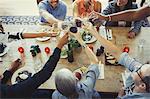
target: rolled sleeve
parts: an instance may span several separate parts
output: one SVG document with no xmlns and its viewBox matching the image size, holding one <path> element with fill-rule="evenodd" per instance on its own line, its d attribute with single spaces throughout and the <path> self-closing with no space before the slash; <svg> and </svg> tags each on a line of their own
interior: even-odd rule
<svg viewBox="0 0 150 99">
<path fill-rule="evenodd" d="M 130 71 L 134 71 L 136 69 L 137 65 L 138 67 L 142 65 L 142 64 L 129 56 L 128 53 L 124 52 L 126 53 L 122 53 L 119 60 L 119 64 L 120 64 L 124 66 L 130 70 Z"/>
<path fill-rule="evenodd" d="M 38 5 L 39 9 L 46 10 L 47 10 L 47 8 L 46 4 L 45 4 L 42 2 L 41 1 Z"/>
<path fill-rule="evenodd" d="M 94 64 L 89 66 L 88 71 L 86 75 L 86 79 L 83 83 L 90 88 L 93 89 L 95 85 L 96 81 L 96 80 L 98 77 L 100 72 L 99 71 L 98 64 Z"/>
</svg>

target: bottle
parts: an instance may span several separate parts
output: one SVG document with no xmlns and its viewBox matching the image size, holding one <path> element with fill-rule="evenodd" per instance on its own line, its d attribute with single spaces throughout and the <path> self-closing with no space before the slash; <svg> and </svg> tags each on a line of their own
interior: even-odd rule
<svg viewBox="0 0 150 99">
<path fill-rule="evenodd" d="M 73 50 L 71 48 L 70 44 L 68 44 L 68 49 L 67 53 L 68 57 L 68 62 L 72 63 L 74 61 L 73 54 Z"/>
</svg>

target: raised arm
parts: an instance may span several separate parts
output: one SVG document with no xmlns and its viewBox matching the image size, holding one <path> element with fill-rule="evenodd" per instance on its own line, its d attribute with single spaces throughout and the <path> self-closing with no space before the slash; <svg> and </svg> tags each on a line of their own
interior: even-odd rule
<svg viewBox="0 0 150 99">
<path fill-rule="evenodd" d="M 150 8 L 147 4 L 147 6 L 142 7 L 138 9 L 130 10 L 129 10 L 122 12 L 114 14 L 113 13 L 110 17 L 112 18 L 112 21 L 117 21 L 122 20 L 127 21 L 140 20 L 149 16 L 150 16 Z"/>
<path fill-rule="evenodd" d="M 135 70 L 135 67 L 138 66 L 138 67 L 141 66 L 141 63 L 140 63 L 131 57 L 126 53 L 123 53 L 122 55 L 122 51 L 116 46 L 111 42 L 105 39 L 101 36 L 100 36 L 94 27 L 93 28 L 89 28 L 86 30 L 90 30 L 88 31 L 94 35 L 92 36 L 95 36 L 102 46 L 104 46 L 106 51 L 110 53 L 116 58 L 119 63 L 120 64 L 124 66 L 130 70 L 131 71 Z"/>
<path fill-rule="evenodd" d="M 91 26 L 92 27 L 83 27 L 90 32 L 100 43 L 103 47 L 104 45 L 104 47 L 106 50 L 107 51 L 113 55 L 114 57 L 115 55 L 115 57 L 118 61 L 121 53 L 121 50 L 111 42 L 105 39 L 101 36 L 100 36 L 95 27 Z"/>
<path fill-rule="evenodd" d="M 51 24 L 56 23 L 60 22 L 59 21 L 59 20 L 55 18 L 52 14 L 48 13 L 46 10 L 40 9 L 39 11 L 41 16 L 49 23 Z"/>
<path fill-rule="evenodd" d="M 71 33 L 71 36 L 72 34 L 83 47 L 89 59 L 91 64 L 97 64 L 98 62 L 98 60 L 96 56 L 92 51 L 85 43 L 82 38 L 79 32 L 77 30 L 76 33 L 73 33 L 73 31 L 69 32 Z M 77 27 L 73 27 L 71 28 L 75 28 Z"/>
<path fill-rule="evenodd" d="M 63 45 L 67 43 L 68 36 L 66 33 L 66 35 L 62 37 L 57 45 L 57 48 L 55 48 L 53 55 L 51 55 L 49 59 L 44 66 L 42 70 L 41 70 L 37 73 L 35 74 L 30 78 L 20 83 L 10 86 L 2 86 L 2 88 L 1 90 L 5 89 L 4 90 L 6 91 L 2 91 L 3 94 L 1 95 L 6 95 L 1 97 L 7 98 L 12 97 L 10 98 L 15 98 L 19 97 L 17 98 L 25 97 L 23 98 L 31 97 L 32 94 L 39 86 L 50 78 L 60 58 L 61 49 L 63 46 Z M 6 96 L 8 97 L 5 97 Z"/>
<path fill-rule="evenodd" d="M 106 15 L 100 14 L 96 12 L 92 12 L 90 16 L 91 18 L 95 17 L 93 18 L 98 18 L 102 20 L 111 21 L 134 21 L 143 19 L 149 16 L 150 16 L 150 7 L 147 5 L 138 9 L 128 10 L 116 13 L 110 15 Z"/>
</svg>

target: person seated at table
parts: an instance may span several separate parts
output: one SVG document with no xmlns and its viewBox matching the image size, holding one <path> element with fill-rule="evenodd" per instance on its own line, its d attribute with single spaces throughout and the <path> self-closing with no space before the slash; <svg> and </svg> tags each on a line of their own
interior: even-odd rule
<svg viewBox="0 0 150 99">
<path fill-rule="evenodd" d="M 8 85 L 2 84 L 0 82 L 1 91 L 0 89 L 0 94 L 1 98 L 22 98 L 20 97 L 25 98 L 30 98 L 32 95 L 37 89 L 40 85 L 49 79 L 52 74 L 52 73 L 54 70 L 60 58 L 60 55 L 62 47 L 68 42 L 68 34 L 66 33 L 60 40 L 57 45 L 57 46 L 54 51 L 52 55 L 51 55 L 49 59 L 41 70 L 35 74 L 30 78 L 22 82 L 12 85 Z"/>
<path fill-rule="evenodd" d="M 122 53 L 122 51 L 116 46 L 111 42 L 107 40 L 100 36 L 99 37 L 99 41 L 100 41 L 102 46 L 104 46 L 105 50 L 106 51 L 113 55 L 117 60 L 119 64 L 120 64 L 124 66 L 130 71 L 132 72 L 132 75 L 131 76 L 133 80 L 134 84 L 133 93 L 131 94 L 127 94 L 123 95 L 120 93 L 119 92 L 119 97 L 122 99 L 134 99 L 132 98 L 141 99 L 149 99 L 150 95 L 150 64 L 142 64 L 134 59 L 135 58 L 129 57 L 131 56 L 127 53 L 126 52 Z M 95 30 L 91 29 L 90 32 L 95 32 Z"/>
<path fill-rule="evenodd" d="M 99 67 L 97 60 L 94 58 L 89 57 L 91 53 L 86 52 L 88 50 L 87 46 L 84 46 L 84 47 L 86 54 L 88 54 L 89 60 L 91 63 L 91 65 L 89 65 L 87 72 L 85 76 L 86 76 L 86 79 L 82 81 L 79 81 L 73 73 L 69 69 L 65 68 L 62 69 L 56 72 L 55 79 L 56 90 L 52 95 L 52 99 L 65 99 L 69 98 L 74 99 L 85 99 L 100 98 L 100 96 L 97 91 L 94 90 L 95 85 L 96 81 L 98 78 L 99 74 L 99 70 L 98 65 Z"/>
<path fill-rule="evenodd" d="M 75 16 L 83 18 L 88 16 L 93 10 L 100 13 L 101 11 L 101 2 L 97 0 L 75 0 L 73 3 L 73 16 Z"/>
<path fill-rule="evenodd" d="M 67 7 L 65 3 L 63 1 L 59 0 L 45 0 L 41 1 L 38 5 L 40 14 L 40 22 L 43 23 L 49 23 L 51 24 L 56 23 L 60 21 L 63 21 L 65 19 L 67 11 Z"/>
<path fill-rule="evenodd" d="M 122 11 L 131 9 L 135 9 L 137 8 L 137 4 L 133 3 L 132 0 L 114 0 L 108 3 L 110 4 L 103 10 L 102 14 L 107 15 L 115 13 Z M 134 21 L 133 23 L 133 27 L 131 29 L 128 33 L 128 37 L 130 38 L 134 38 L 140 31 L 142 24 L 142 22 L 140 21 Z M 131 27 L 132 23 L 131 25 L 132 22 L 126 21 L 109 21 L 107 22 L 106 22 L 105 26 L 122 26 Z"/>
<path fill-rule="evenodd" d="M 147 4 L 142 7 L 138 9 L 135 9 L 123 11 L 116 13 L 108 15 L 104 15 L 100 13 L 98 13 L 94 11 L 90 14 L 89 18 L 93 18 L 93 22 L 96 18 L 97 19 L 109 21 L 135 21 L 143 19 L 149 16 L 150 16 L 150 3 Z"/>
</svg>

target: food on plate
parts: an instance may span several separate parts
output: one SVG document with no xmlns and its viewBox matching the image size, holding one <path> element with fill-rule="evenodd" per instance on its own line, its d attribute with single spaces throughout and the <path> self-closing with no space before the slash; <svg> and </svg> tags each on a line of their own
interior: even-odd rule
<svg viewBox="0 0 150 99">
<path fill-rule="evenodd" d="M 25 80 L 26 80 L 32 76 L 32 73 L 29 72 L 25 70 L 26 71 L 19 72 L 17 77 L 16 78 L 16 82 L 19 83 Z"/>
</svg>

